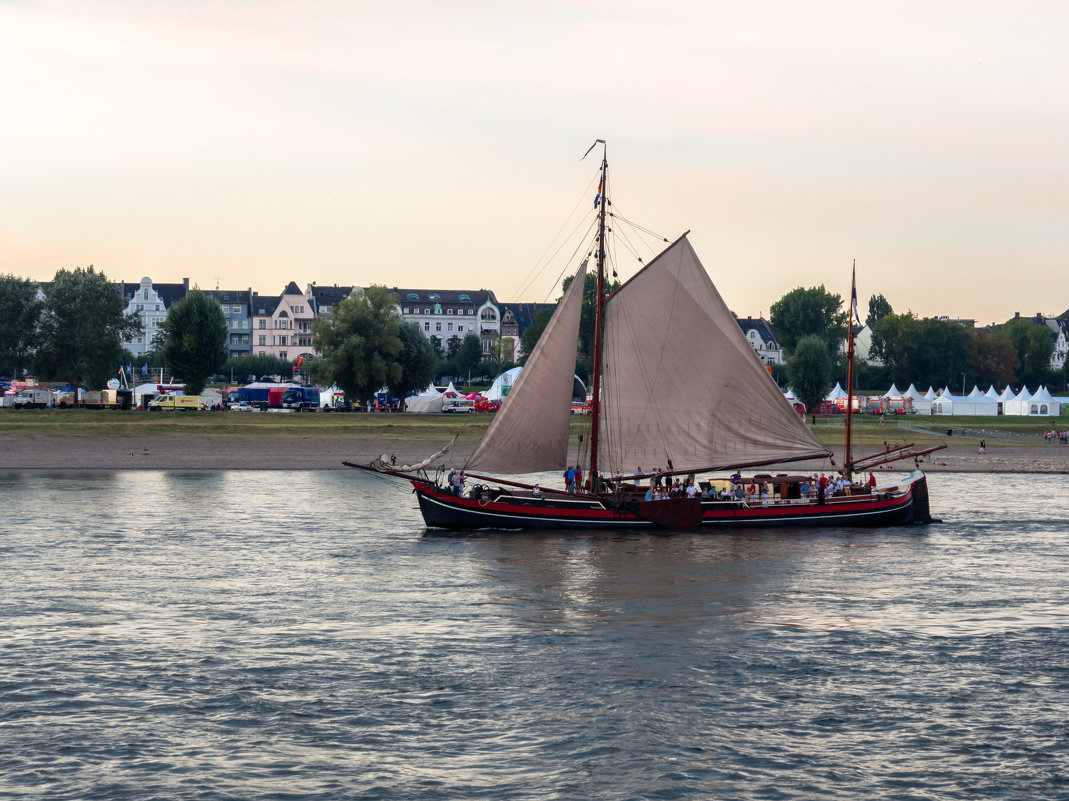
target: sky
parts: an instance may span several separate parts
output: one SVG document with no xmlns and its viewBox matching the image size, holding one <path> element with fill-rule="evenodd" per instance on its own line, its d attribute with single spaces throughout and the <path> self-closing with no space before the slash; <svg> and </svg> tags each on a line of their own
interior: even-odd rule
<svg viewBox="0 0 1069 801">
<path fill-rule="evenodd" d="M 607 140 L 610 197 L 616 213 L 671 241 L 686 232 L 726 302 L 740 316 L 768 315 L 770 305 L 791 289 L 821 285 L 847 299 L 855 259 L 862 318 L 870 295 L 882 293 L 896 311 L 1003 322 L 1017 312 L 1058 314 L 1069 308 L 1069 5 L 1056 2 L 749 2 L 634 0 L 367 2 L 360 0 L 0 0 L 0 273 L 48 281 L 57 269 L 93 265 L 113 280 L 171 282 L 279 294 L 288 282 L 493 290 L 500 301 L 552 301 L 568 256 L 559 236 L 592 215 L 600 151 L 580 160 L 595 138 Z M 622 279 L 641 266 L 622 249 L 615 262 Z"/>
</svg>

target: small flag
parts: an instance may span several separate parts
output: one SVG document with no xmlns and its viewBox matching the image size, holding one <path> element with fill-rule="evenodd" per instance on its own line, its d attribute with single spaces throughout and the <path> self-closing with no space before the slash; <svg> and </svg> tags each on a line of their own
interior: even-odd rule
<svg viewBox="0 0 1069 801">
<path fill-rule="evenodd" d="M 148 366 L 146 362 L 142 367 L 141 370 L 141 374 L 143 375 L 147 375 L 148 373 Z"/>
<path fill-rule="evenodd" d="M 856 320 L 858 325 L 862 325 L 858 313 L 858 308 L 856 286 L 856 260 L 852 269 L 852 299 L 851 297 L 853 315 Z"/>
<path fill-rule="evenodd" d="M 596 139 L 594 143 L 588 149 L 584 155 L 581 160 L 585 159 L 598 143 L 604 144 L 606 140 L 600 139 Z"/>
<path fill-rule="evenodd" d="M 602 195 L 603 183 L 603 179 L 599 180 L 599 184 L 597 192 L 594 203 L 594 208 L 597 209 L 601 200 Z"/>
</svg>

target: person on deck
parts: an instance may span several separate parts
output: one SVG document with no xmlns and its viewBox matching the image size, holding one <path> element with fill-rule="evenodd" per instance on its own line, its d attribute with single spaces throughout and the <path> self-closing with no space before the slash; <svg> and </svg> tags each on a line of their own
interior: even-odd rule
<svg viewBox="0 0 1069 801">
<path fill-rule="evenodd" d="M 868 481 L 868 485 L 870 490 L 874 490 L 877 484 L 877 481 L 873 472 L 871 472 Z"/>
<path fill-rule="evenodd" d="M 538 484 L 533 485 L 532 493 L 533 497 L 541 499 L 543 497 L 542 492 Z"/>
<path fill-rule="evenodd" d="M 574 493 L 575 489 L 575 469 L 569 466 L 564 474 L 566 485 L 566 490 L 570 493 Z"/>
</svg>

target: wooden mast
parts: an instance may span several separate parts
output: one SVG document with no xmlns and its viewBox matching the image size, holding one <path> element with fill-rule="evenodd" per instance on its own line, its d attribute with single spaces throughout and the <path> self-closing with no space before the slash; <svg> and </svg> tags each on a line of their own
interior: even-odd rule
<svg viewBox="0 0 1069 801">
<path fill-rule="evenodd" d="M 605 227 L 606 223 L 607 191 L 607 145 L 603 142 L 603 152 L 602 173 L 599 192 L 600 202 L 597 260 L 594 344 L 592 382 L 589 487 L 596 492 L 598 487 L 598 458 L 600 411 L 602 347 L 602 338 L 604 318 L 604 268 L 606 245 Z"/>
<path fill-rule="evenodd" d="M 844 476 L 849 480 L 853 471 L 853 463 L 851 449 L 851 427 L 853 412 L 853 369 L 854 347 L 853 322 L 856 311 L 856 259 L 852 267 L 852 284 L 850 304 L 847 311 L 847 400 L 845 430 Z"/>
</svg>

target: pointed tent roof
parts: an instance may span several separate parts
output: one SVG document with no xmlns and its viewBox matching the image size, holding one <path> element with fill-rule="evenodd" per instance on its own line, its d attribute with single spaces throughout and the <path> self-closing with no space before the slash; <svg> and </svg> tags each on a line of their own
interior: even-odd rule
<svg viewBox="0 0 1069 801">
<path fill-rule="evenodd" d="M 1032 396 L 1027 387 L 1028 386 L 1023 386 L 1021 392 L 1012 400 L 1025 402 L 1031 400 Z"/>
<path fill-rule="evenodd" d="M 835 386 L 826 397 L 826 400 L 839 400 L 847 397 L 847 393 L 842 388 L 838 381 Z"/>
<path fill-rule="evenodd" d="M 974 384 L 974 386 L 972 390 L 967 397 L 971 399 L 977 399 L 985 397 L 983 391 L 979 390 L 978 386 Z"/>
<path fill-rule="evenodd" d="M 881 397 L 886 398 L 898 398 L 902 397 L 902 393 L 901 393 L 893 382 L 889 390 Z"/>
<path fill-rule="evenodd" d="M 1053 398 L 1045 387 L 1041 385 L 1037 391 L 1032 397 L 1031 400 L 1039 402 L 1052 403 L 1054 399 Z"/>
<path fill-rule="evenodd" d="M 925 400 L 924 396 L 920 394 L 912 382 L 909 387 L 905 392 L 903 397 L 908 398 L 915 401 L 918 400 Z"/>
<path fill-rule="evenodd" d="M 991 384 L 985 395 L 988 399 L 995 400 L 1000 400 L 1000 395 Z"/>
<path fill-rule="evenodd" d="M 1005 401 L 1014 400 L 1015 394 L 1012 389 L 1008 384 L 998 397 L 998 400 Z"/>
<path fill-rule="evenodd" d="M 937 394 L 932 386 L 929 386 L 927 391 L 923 397 L 927 400 L 934 400 L 937 396 Z"/>
<path fill-rule="evenodd" d="M 950 392 L 948 388 L 944 387 L 940 392 L 938 398 L 948 400 L 953 400 L 954 396 Z"/>
</svg>

